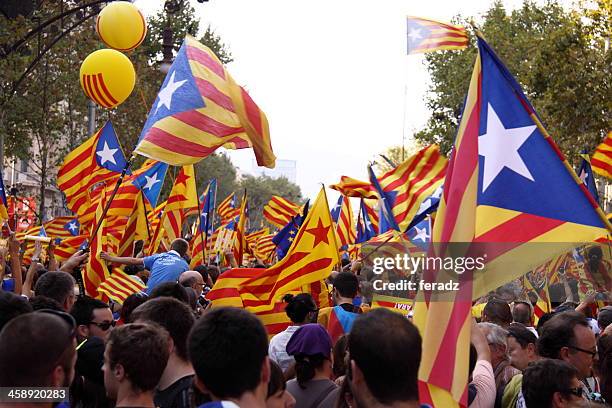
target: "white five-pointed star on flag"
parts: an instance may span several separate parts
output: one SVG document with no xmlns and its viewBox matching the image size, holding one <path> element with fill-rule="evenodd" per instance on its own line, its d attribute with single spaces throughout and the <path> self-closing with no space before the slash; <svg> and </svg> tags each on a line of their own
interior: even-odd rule
<svg viewBox="0 0 612 408">
<path fill-rule="evenodd" d="M 421 29 L 415 28 L 414 28 L 410 30 L 408 36 L 412 41 L 416 41 L 422 38 Z"/>
<path fill-rule="evenodd" d="M 432 204 L 431 199 L 432 198 L 428 198 L 422 202 L 417 212 L 417 214 L 419 214 L 424 211 L 431 207 Z"/>
<path fill-rule="evenodd" d="M 484 156 L 483 182 L 482 191 L 484 192 L 504 168 L 507 168 L 534 182 L 533 177 L 518 151 L 535 129 L 535 125 L 516 128 L 506 129 L 491 104 L 488 104 L 487 119 L 487 128 L 486 133 L 478 138 L 478 143 L 479 155 Z"/>
<path fill-rule="evenodd" d="M 104 145 L 102 150 L 96 152 L 96 153 L 100 158 L 100 164 L 103 165 L 108 161 L 116 165 L 117 164 L 115 160 L 114 155 L 118 150 L 119 149 L 110 149 L 107 142 L 105 141 L 104 140 Z"/>
<path fill-rule="evenodd" d="M 71 232 L 75 232 L 78 228 L 76 224 L 76 222 L 72 221 L 74 222 L 71 222 L 68 226 L 68 228 Z"/>
<path fill-rule="evenodd" d="M 587 172 L 583 170 L 580 175 L 579 178 L 581 179 L 582 183 L 586 185 L 587 184 L 588 174 Z"/>
<path fill-rule="evenodd" d="M 153 176 L 149 177 L 150 176 L 145 175 L 146 182 L 144 186 L 143 185 L 143 189 L 150 190 L 155 184 L 160 182 L 162 180 L 157 179 L 157 173 L 154 173 Z"/>
<path fill-rule="evenodd" d="M 176 71 L 172 72 L 172 73 L 169 81 L 163 89 L 159 92 L 158 97 L 159 99 L 156 108 L 156 113 L 162 105 L 166 107 L 169 111 L 171 107 L 172 97 L 175 91 L 181 87 L 187 80 L 175 81 L 175 77 Z"/>
<path fill-rule="evenodd" d="M 421 229 L 417 227 L 415 227 L 416 232 L 417 232 L 413 239 L 414 240 L 420 240 L 423 242 L 427 242 L 428 238 L 429 240 L 429 235 L 427 232 L 427 228 L 423 228 Z"/>
</svg>

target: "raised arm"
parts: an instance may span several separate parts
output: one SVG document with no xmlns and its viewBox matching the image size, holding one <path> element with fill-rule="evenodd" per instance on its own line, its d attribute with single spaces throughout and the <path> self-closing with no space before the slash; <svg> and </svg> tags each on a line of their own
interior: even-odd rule
<svg viewBox="0 0 612 408">
<path fill-rule="evenodd" d="M 8 242 L 12 274 L 15 281 L 15 293 L 19 294 L 22 293 L 23 280 L 21 266 L 21 261 L 19 252 L 20 248 L 20 242 L 16 239 L 14 231 L 9 236 Z"/>
<path fill-rule="evenodd" d="M 113 256 L 105 252 L 100 252 L 100 258 L 108 262 L 121 264 L 126 265 L 135 265 L 144 266 L 144 262 L 143 258 L 127 257 L 119 257 Z"/>
<path fill-rule="evenodd" d="M 54 271 L 58 270 L 59 264 L 56 259 L 55 256 L 54 252 L 55 248 L 55 245 L 53 241 L 51 241 L 48 246 L 47 251 L 48 256 L 49 260 L 48 265 L 48 270 L 50 271 Z"/>
</svg>

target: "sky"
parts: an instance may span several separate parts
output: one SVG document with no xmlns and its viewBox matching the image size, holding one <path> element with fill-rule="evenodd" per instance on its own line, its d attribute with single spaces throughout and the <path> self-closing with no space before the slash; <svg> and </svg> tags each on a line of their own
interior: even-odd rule
<svg viewBox="0 0 612 408">
<path fill-rule="evenodd" d="M 338 181 L 342 175 L 367 180 L 367 165 L 388 147 L 401 144 L 404 135 L 409 146 L 414 131 L 421 129 L 429 116 L 424 100 L 427 93 L 429 78 L 422 55 L 406 55 L 406 15 L 413 15 L 448 22 L 456 15 L 479 17 L 491 6 L 493 0 L 431 0 L 427 1 L 399 0 L 366 1 L 362 0 L 211 0 L 203 4 L 190 0 L 199 18 L 202 32 L 209 25 L 228 47 L 235 60 L 226 67 L 236 81 L 246 89 L 268 118 L 273 149 L 278 159 L 297 161 L 297 182 L 305 197 L 314 198 L 323 183 L 327 186 Z M 244 173 L 252 172 L 254 153 L 249 149 L 228 152 L 233 163 Z M 163 0 L 135 0 L 135 4 L 148 16 L 163 6 Z M 508 10 L 519 7 L 523 0 L 502 0 Z M 329 198 L 335 200 L 334 191 Z"/>
</svg>

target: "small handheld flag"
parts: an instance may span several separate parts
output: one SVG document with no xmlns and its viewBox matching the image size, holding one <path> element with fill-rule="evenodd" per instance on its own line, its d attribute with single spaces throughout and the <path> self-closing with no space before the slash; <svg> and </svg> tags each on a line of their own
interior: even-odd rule
<svg viewBox="0 0 612 408">
<path fill-rule="evenodd" d="M 456 50 L 465 49 L 468 44 L 468 39 L 466 31 L 464 27 L 449 24 L 423 18 L 409 16 L 407 19 L 408 54 L 424 53 L 442 50 Z"/>
</svg>

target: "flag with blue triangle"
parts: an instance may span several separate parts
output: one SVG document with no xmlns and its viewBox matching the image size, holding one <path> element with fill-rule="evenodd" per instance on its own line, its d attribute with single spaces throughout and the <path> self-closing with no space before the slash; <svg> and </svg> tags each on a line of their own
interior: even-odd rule
<svg viewBox="0 0 612 408">
<path fill-rule="evenodd" d="M 140 174 L 133 182 L 133 184 L 140 188 L 151 205 L 152 207 L 156 207 L 159 194 L 161 190 L 168 166 L 166 163 L 161 162 L 157 162 L 146 171 Z"/>
</svg>

